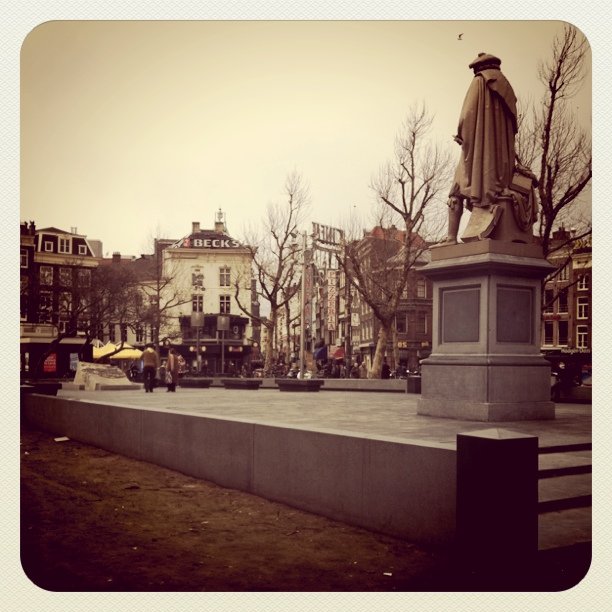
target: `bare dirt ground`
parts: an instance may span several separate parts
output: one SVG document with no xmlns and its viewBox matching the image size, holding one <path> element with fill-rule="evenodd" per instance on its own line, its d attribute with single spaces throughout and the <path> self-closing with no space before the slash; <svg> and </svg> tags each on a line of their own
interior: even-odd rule
<svg viewBox="0 0 612 612">
<path fill-rule="evenodd" d="M 143 462 L 133 460 L 71 440 L 55 441 L 53 435 L 23 427 L 21 433 L 21 553 L 23 567 L 32 582 L 49 591 L 424 591 L 497 590 L 455 570 L 448 553 L 423 549 L 408 542 L 346 525 Z M 532 579 L 533 585 L 519 585 L 530 590 L 557 590 L 577 583 L 566 560 L 554 558 Z"/>
</svg>

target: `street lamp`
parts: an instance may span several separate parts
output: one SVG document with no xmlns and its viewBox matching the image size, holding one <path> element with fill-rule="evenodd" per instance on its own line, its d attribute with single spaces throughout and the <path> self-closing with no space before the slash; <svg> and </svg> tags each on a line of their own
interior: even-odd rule
<svg viewBox="0 0 612 612">
<path fill-rule="evenodd" d="M 200 330 L 203 325 L 204 321 L 204 312 L 192 312 L 191 317 L 191 326 L 196 328 L 196 367 L 198 376 L 201 372 L 201 365 L 200 342 Z"/>
<path fill-rule="evenodd" d="M 305 376 L 305 334 L 306 330 L 305 317 L 305 300 L 306 296 L 305 291 L 306 265 L 306 257 L 307 235 L 305 230 L 302 235 L 303 242 L 302 245 L 302 271 L 301 284 L 300 307 L 300 379 L 304 380 Z"/>
</svg>

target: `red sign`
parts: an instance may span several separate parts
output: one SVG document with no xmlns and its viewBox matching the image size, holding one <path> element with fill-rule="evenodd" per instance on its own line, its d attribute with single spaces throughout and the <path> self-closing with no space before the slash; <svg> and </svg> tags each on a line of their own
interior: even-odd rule
<svg viewBox="0 0 612 612">
<path fill-rule="evenodd" d="M 50 373 L 56 372 L 57 368 L 57 357 L 55 353 L 50 353 L 45 360 L 43 366 L 43 372 Z"/>
</svg>

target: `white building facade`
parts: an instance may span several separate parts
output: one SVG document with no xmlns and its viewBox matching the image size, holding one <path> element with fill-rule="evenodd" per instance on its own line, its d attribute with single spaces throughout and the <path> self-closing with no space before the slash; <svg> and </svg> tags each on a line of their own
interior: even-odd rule
<svg viewBox="0 0 612 612">
<path fill-rule="evenodd" d="M 168 289 L 178 297 L 177 304 L 168 309 L 164 333 L 167 345 L 172 345 L 184 358 L 190 371 L 208 375 L 237 375 L 249 372 L 253 346 L 253 326 L 250 318 L 239 306 L 239 301 L 249 313 L 252 306 L 251 299 L 251 256 L 249 251 L 227 233 L 222 213 L 218 212 L 214 229 L 201 229 L 198 222 L 193 222 L 191 233 L 163 249 L 164 276 L 173 280 Z"/>
</svg>

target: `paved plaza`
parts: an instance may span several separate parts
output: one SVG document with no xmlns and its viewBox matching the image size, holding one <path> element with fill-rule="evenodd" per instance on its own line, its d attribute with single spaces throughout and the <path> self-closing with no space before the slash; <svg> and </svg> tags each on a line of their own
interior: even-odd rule
<svg viewBox="0 0 612 612">
<path fill-rule="evenodd" d="M 316 393 L 282 392 L 276 389 L 240 390 L 212 387 L 208 389 L 178 388 L 177 393 L 169 393 L 164 389 L 157 389 L 151 395 L 138 390 L 94 391 L 60 390 L 57 396 L 95 402 L 178 412 L 186 412 L 211 417 L 319 430 L 332 430 L 345 433 L 416 441 L 420 440 L 455 446 L 456 434 L 493 428 L 501 428 L 536 436 L 541 447 L 590 442 L 592 433 L 591 404 L 557 404 L 555 420 L 499 422 L 481 422 L 440 418 L 417 415 L 417 401 L 420 396 L 415 394 L 372 392 L 322 391 Z"/>
</svg>

